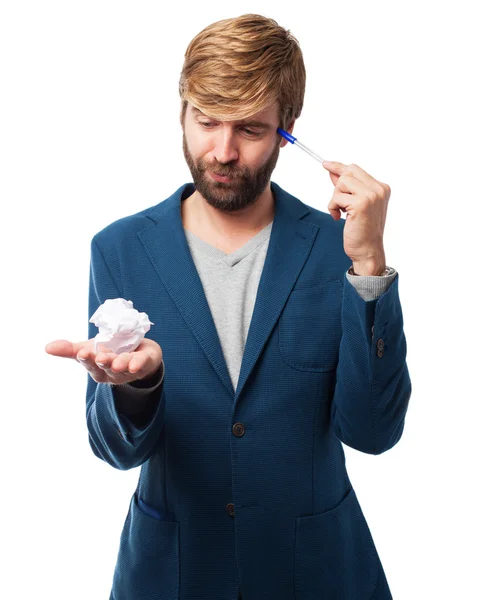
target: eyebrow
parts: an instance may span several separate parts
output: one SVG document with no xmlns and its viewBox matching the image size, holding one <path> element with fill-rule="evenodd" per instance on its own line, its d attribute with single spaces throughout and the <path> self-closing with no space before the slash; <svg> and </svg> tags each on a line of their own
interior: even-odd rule
<svg viewBox="0 0 479 600">
<path fill-rule="evenodd" d="M 268 129 L 272 128 L 272 125 L 261 121 L 243 119 L 238 122 L 239 125 L 243 125 L 260 128 L 261 129 Z M 198 116 L 204 116 L 210 118 L 206 115 L 198 108 L 192 106 L 192 112 Z M 217 119 L 212 119 L 215 120 Z"/>
</svg>

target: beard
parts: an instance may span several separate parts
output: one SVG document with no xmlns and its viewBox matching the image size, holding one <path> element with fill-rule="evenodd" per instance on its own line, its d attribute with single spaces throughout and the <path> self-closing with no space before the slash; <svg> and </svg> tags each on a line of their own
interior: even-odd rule
<svg viewBox="0 0 479 600">
<path fill-rule="evenodd" d="M 232 212 L 241 210 L 255 203 L 267 186 L 278 159 L 280 150 L 280 142 L 275 148 L 264 165 L 253 172 L 247 167 L 239 167 L 229 164 L 222 164 L 216 161 L 212 166 L 201 159 L 195 160 L 188 149 L 185 135 L 183 132 L 183 152 L 194 182 L 195 188 L 208 203 L 213 208 L 226 212 Z M 216 175 L 232 177 L 232 181 L 224 182 L 214 181 L 205 171 L 213 171 Z"/>
</svg>

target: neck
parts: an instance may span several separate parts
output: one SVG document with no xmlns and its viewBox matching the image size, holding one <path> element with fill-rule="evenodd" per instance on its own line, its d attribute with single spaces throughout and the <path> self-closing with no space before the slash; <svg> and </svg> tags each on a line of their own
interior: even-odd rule
<svg viewBox="0 0 479 600">
<path fill-rule="evenodd" d="M 182 203 L 182 215 L 191 219 L 200 230 L 207 231 L 214 236 L 226 238 L 232 240 L 248 236 L 261 230 L 274 220 L 274 196 L 269 185 L 254 203 L 241 210 L 227 213 L 213 207 L 205 200 L 197 190 Z"/>
</svg>

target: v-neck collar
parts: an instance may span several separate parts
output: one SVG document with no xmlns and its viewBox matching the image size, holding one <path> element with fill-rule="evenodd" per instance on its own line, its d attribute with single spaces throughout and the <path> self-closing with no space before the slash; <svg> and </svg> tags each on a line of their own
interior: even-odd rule
<svg viewBox="0 0 479 600">
<path fill-rule="evenodd" d="M 189 242 L 193 242 L 197 248 L 207 255 L 211 259 L 220 261 L 230 267 L 234 266 L 253 251 L 267 239 L 271 232 L 273 221 L 251 238 L 242 246 L 231 253 L 227 253 L 208 243 L 189 230 L 185 229 L 185 234 Z"/>
</svg>

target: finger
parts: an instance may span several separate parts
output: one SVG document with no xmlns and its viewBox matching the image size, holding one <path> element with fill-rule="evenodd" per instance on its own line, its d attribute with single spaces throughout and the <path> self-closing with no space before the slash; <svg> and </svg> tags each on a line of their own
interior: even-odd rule
<svg viewBox="0 0 479 600">
<path fill-rule="evenodd" d="M 135 352 L 131 361 L 129 365 L 130 372 L 142 375 L 151 370 L 154 362 L 154 358 L 150 354 L 150 353 L 145 351 L 143 352 Z"/>
<path fill-rule="evenodd" d="M 129 370 L 128 366 L 130 362 L 133 353 L 124 352 L 119 355 L 113 355 L 114 357 L 110 364 L 103 366 L 104 373 L 108 376 L 110 380 L 116 384 L 124 383 L 132 380 L 132 374 Z"/>
<path fill-rule="evenodd" d="M 354 203 L 353 198 L 355 197 L 350 194 L 345 193 L 335 192 L 328 205 L 328 209 L 330 213 L 335 212 L 331 215 L 335 218 L 337 217 L 340 218 L 341 212 L 348 212 L 354 208 Z"/>
<path fill-rule="evenodd" d="M 97 355 L 93 352 L 90 352 L 88 349 L 84 348 L 77 353 L 77 360 L 90 372 L 95 375 L 99 375 L 104 374 L 106 366 L 109 366 L 110 361 L 117 355 L 113 354 L 113 357 L 101 357 L 101 355 Z M 103 364 L 103 360 L 105 361 Z"/>
<path fill-rule="evenodd" d="M 341 219 L 341 212 L 339 209 L 335 209 L 331 208 L 328 207 L 329 211 L 331 215 L 336 221 L 340 219 Z"/>
<path fill-rule="evenodd" d="M 129 373 L 128 365 L 129 365 L 131 359 L 132 353 L 127 352 L 123 352 L 115 358 L 111 364 L 111 368 L 112 374 L 123 373 Z"/>
<path fill-rule="evenodd" d="M 143 351 L 139 352 L 137 351 L 135 352 L 129 353 L 129 357 L 124 366 L 124 371 L 130 374 L 135 374 L 140 376 L 147 372 L 151 367 L 152 360 L 153 360 L 147 352 Z"/>
<path fill-rule="evenodd" d="M 333 161 L 323 161 L 323 166 L 332 173 L 343 174 L 349 173 L 355 177 L 358 180 L 364 183 L 368 188 L 380 193 L 382 189 L 383 185 L 363 169 L 354 163 L 346 165 L 342 163 Z"/>
<path fill-rule="evenodd" d="M 381 186 L 380 182 L 373 177 L 356 164 L 349 164 L 347 170 L 347 171 L 354 175 L 356 179 L 362 182 L 369 188 L 373 190 L 378 192 L 381 190 Z"/>
<path fill-rule="evenodd" d="M 336 184 L 336 190 L 339 192 L 353 194 L 361 196 L 369 197 L 372 192 L 370 188 L 361 181 L 355 178 L 352 174 L 348 173 L 344 173 L 338 180 Z"/>
<path fill-rule="evenodd" d="M 76 358 L 82 365 L 89 369 L 90 369 L 96 366 L 94 359 L 95 359 L 95 355 L 91 352 L 85 349 L 83 349 L 77 354 Z"/>
<path fill-rule="evenodd" d="M 94 353 L 86 351 L 85 348 L 78 353 L 77 358 L 78 362 L 83 365 L 88 372 L 95 376 L 101 375 L 103 373 L 103 369 L 95 363 L 95 357 Z"/>
<path fill-rule="evenodd" d="M 72 359 L 76 359 L 78 352 L 86 346 L 87 342 L 72 343 L 68 340 L 60 339 L 48 343 L 45 347 L 45 351 L 50 354 L 53 355 Z"/>
<path fill-rule="evenodd" d="M 94 358 L 96 364 L 101 368 L 110 368 L 113 361 L 117 358 L 117 354 L 112 352 L 98 352 Z"/>
<path fill-rule="evenodd" d="M 328 171 L 339 174 L 343 174 L 346 170 L 347 166 L 342 163 L 335 161 L 323 161 L 322 165 L 323 165 L 324 169 L 325 167 Z"/>
</svg>

